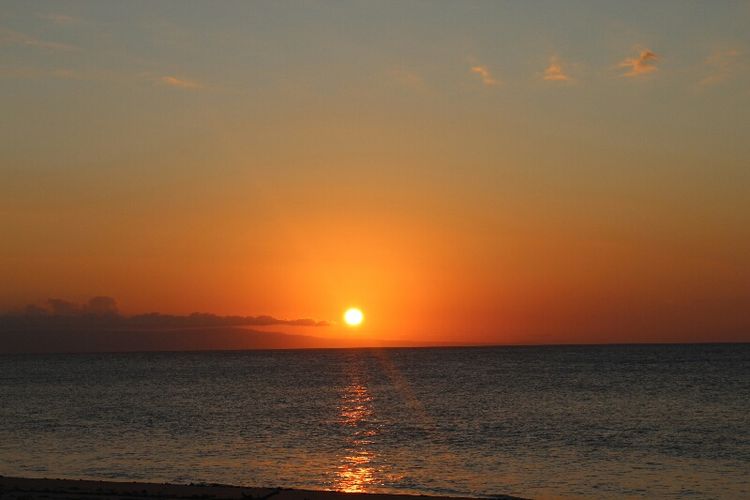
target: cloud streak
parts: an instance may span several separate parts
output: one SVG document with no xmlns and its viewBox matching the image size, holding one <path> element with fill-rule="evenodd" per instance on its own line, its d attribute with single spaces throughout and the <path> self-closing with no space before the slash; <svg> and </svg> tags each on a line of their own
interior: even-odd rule
<svg viewBox="0 0 750 500">
<path fill-rule="evenodd" d="M 78 19 L 68 15 L 56 13 L 50 13 L 46 14 L 40 14 L 39 18 L 43 19 L 55 24 L 61 25 L 65 25 L 74 23 L 78 21 Z"/>
<path fill-rule="evenodd" d="M 196 81 L 170 75 L 165 75 L 167 76 L 162 76 L 158 79 L 158 83 L 165 86 L 189 90 L 197 90 L 203 88 L 203 85 L 197 82 Z"/>
<path fill-rule="evenodd" d="M 572 81 L 570 77 L 563 69 L 562 64 L 557 57 L 551 57 L 549 64 L 545 69 L 542 76 L 543 80 L 547 81 L 556 82 L 567 82 Z"/>
<path fill-rule="evenodd" d="M 637 57 L 630 57 L 626 58 L 618 64 L 618 68 L 626 68 L 630 70 L 622 74 L 623 77 L 634 78 L 650 74 L 658 70 L 656 64 L 660 57 L 654 52 L 649 49 L 641 49 Z"/>
<path fill-rule="evenodd" d="M 75 70 L 67 68 L 50 68 L 26 67 L 0 66 L 0 78 L 21 79 L 47 79 L 62 80 L 85 81 L 113 81 L 118 80 L 118 76 L 113 73 L 105 71 L 89 70 Z"/>
<path fill-rule="evenodd" d="M 741 51 L 734 49 L 716 51 L 706 58 L 704 65 L 709 70 L 709 74 L 703 78 L 698 83 L 699 86 L 704 87 L 718 84 L 728 80 L 737 68 Z"/>
<path fill-rule="evenodd" d="M 403 86 L 418 90 L 424 89 L 426 85 L 423 77 L 418 73 L 414 71 L 402 68 L 395 68 L 388 72 L 395 82 Z"/>
<path fill-rule="evenodd" d="M 11 30 L 4 29 L 0 29 L 0 45 L 12 45 L 23 46 L 52 51 L 70 51 L 79 50 L 75 46 L 63 43 L 47 41 L 27 35 L 23 33 Z"/>
<path fill-rule="evenodd" d="M 481 79 L 482 83 L 486 86 L 497 86 L 500 82 L 495 78 L 494 78 L 486 65 L 475 65 L 470 68 L 471 72 L 478 75 Z"/>
</svg>

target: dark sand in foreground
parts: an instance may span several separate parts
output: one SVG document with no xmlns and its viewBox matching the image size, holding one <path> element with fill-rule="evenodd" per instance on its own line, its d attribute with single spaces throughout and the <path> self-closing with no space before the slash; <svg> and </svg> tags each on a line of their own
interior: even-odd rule
<svg viewBox="0 0 750 500">
<path fill-rule="evenodd" d="M 113 498 L 122 499 L 152 498 L 167 499 L 201 499 L 306 500 L 413 500 L 417 499 L 464 500 L 474 500 L 463 497 L 435 497 L 398 494 L 352 493 L 291 489 L 246 487 L 223 485 L 188 485 L 61 479 L 40 479 L 5 477 L 0 476 L 0 499 L 5 500 L 43 499 L 56 500 Z M 496 495 L 497 499 L 518 499 L 518 497 Z"/>
</svg>

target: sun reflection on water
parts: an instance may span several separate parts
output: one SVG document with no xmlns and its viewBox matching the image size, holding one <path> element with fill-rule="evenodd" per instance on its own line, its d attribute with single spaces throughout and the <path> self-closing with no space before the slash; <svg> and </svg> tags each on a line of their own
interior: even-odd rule
<svg viewBox="0 0 750 500">
<path fill-rule="evenodd" d="M 366 386 L 355 380 L 342 391 L 339 408 L 339 423 L 350 431 L 345 451 L 335 472 L 334 489 L 346 492 L 366 492 L 376 481 L 374 464 L 375 454 L 371 447 L 378 432 L 372 421 L 373 413 L 372 398 Z"/>
</svg>

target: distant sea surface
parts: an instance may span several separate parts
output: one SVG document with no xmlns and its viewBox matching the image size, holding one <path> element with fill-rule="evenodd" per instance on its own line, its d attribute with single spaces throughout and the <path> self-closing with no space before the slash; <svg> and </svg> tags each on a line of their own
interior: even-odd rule
<svg viewBox="0 0 750 500">
<path fill-rule="evenodd" d="M 713 345 L 379 349 L 0 356 L 0 474 L 33 477 L 85 478 L 189 483 L 194 482 L 444 495 L 554 497 L 750 498 L 750 345 Z"/>
</svg>

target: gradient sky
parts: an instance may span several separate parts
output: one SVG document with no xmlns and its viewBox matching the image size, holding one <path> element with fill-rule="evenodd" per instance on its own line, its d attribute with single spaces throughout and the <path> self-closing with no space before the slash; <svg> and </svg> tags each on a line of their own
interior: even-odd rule
<svg viewBox="0 0 750 500">
<path fill-rule="evenodd" d="M 0 310 L 56 296 L 80 302 L 94 295 L 114 296 L 124 312 L 255 314 L 337 321 L 347 305 L 362 306 L 368 319 L 358 334 L 397 339 L 506 343 L 750 340 L 750 2 L 418 2 L 110 2 L 0 1 Z M 333 326 L 331 335 L 356 335 Z"/>
</svg>

